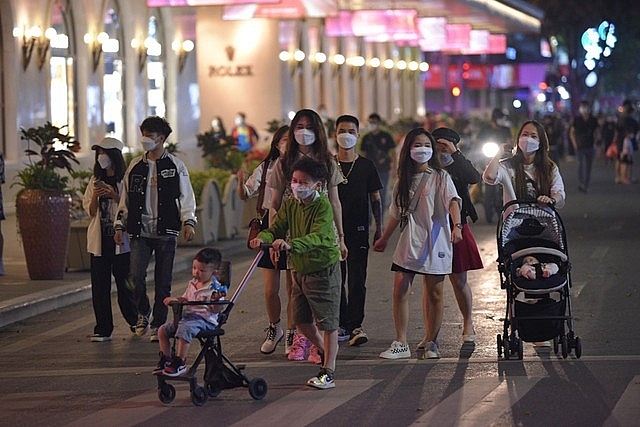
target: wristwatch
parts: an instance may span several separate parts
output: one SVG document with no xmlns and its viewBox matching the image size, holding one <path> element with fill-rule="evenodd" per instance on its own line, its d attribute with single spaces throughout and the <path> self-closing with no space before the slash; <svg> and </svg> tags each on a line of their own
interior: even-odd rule
<svg viewBox="0 0 640 427">
<path fill-rule="evenodd" d="M 463 225 L 461 223 L 457 223 L 455 224 L 453 225 L 461 230 L 463 229 Z"/>
</svg>

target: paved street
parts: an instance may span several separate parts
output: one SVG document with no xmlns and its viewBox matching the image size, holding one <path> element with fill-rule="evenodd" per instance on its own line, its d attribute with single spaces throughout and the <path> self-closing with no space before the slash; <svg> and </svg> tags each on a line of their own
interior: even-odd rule
<svg viewBox="0 0 640 427">
<path fill-rule="evenodd" d="M 587 194 L 577 192 L 574 162 L 560 165 L 568 191 L 568 205 L 560 212 L 566 226 L 572 267 L 572 299 L 576 334 L 582 338 L 583 356 L 577 360 L 573 354 L 567 359 L 525 342 L 523 361 L 498 359 L 495 335 L 502 332 L 506 296 L 500 288 L 496 266 L 495 226 L 480 220 L 473 227 L 486 268 L 468 275 L 474 294 L 474 318 L 478 338 L 475 347 L 461 346 L 461 320 L 449 282 L 445 282 L 445 318 L 439 339 L 443 358 L 436 361 L 409 360 L 389 361 L 378 358 L 378 354 L 389 346 L 394 336 L 391 306 L 392 273 L 389 269 L 393 243 L 384 254 L 371 252 L 365 325 L 370 341 L 357 349 L 342 342 L 338 356 L 335 390 L 319 391 L 304 386 L 305 381 L 319 370 L 309 362 L 286 361 L 282 344 L 274 354 L 265 356 L 258 353 L 266 324 L 259 269 L 255 272 L 232 312 L 222 338 L 224 353 L 235 363 L 245 364 L 248 378 L 263 377 L 270 387 L 264 400 L 254 401 L 245 388 L 226 389 L 199 408 L 192 405 L 187 383 L 175 382 L 177 395 L 169 406 L 158 401 L 156 379 L 149 373 L 156 363 L 158 348 L 145 337 L 132 337 L 119 313 L 112 343 L 89 343 L 94 320 L 90 301 L 85 301 L 0 328 L 0 357 L 4 380 L 0 385 L 0 426 L 84 426 L 269 425 L 401 426 L 405 425 L 462 426 L 623 426 L 640 425 L 640 337 L 636 327 L 640 297 L 637 277 L 640 205 L 640 184 L 625 186 L 612 184 L 612 167 L 597 161 L 591 191 Z M 412 350 L 423 335 L 420 302 L 423 287 L 417 282 L 413 289 L 409 339 Z M 231 257 L 235 285 L 250 265 L 251 252 Z M 190 275 L 183 271 L 174 278 L 174 292 L 182 291 Z M 198 380 L 202 386 L 203 363 Z M 198 345 L 193 345 L 191 354 L 195 356 Z"/>
</svg>

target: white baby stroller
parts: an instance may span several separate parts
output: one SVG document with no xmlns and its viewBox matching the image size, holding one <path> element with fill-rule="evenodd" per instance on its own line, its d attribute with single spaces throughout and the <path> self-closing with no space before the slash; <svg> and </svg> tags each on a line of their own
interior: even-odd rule
<svg viewBox="0 0 640 427">
<path fill-rule="evenodd" d="M 574 335 L 570 291 L 571 285 L 570 268 L 565 230 L 561 218 L 552 206 L 545 206 L 534 203 L 515 200 L 508 203 L 503 207 L 497 230 L 498 260 L 498 269 L 500 274 L 501 288 L 507 291 L 507 303 L 503 334 L 497 334 L 497 348 L 499 357 L 504 353 L 504 358 L 508 359 L 513 356 L 523 359 L 523 342 L 537 342 L 553 340 L 553 350 L 557 355 L 559 346 L 565 359 L 571 351 L 575 349 L 575 356 L 580 359 L 582 351 L 580 338 Z M 524 261 L 527 257 L 529 277 L 523 277 L 521 273 Z M 553 275 L 544 267 L 554 264 Z"/>
</svg>

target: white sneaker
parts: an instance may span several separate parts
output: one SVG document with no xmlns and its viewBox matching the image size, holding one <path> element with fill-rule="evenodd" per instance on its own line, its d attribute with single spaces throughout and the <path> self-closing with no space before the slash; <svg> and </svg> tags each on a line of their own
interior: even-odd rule
<svg viewBox="0 0 640 427">
<path fill-rule="evenodd" d="M 349 340 L 350 336 L 350 335 L 344 328 L 340 327 L 339 326 L 338 333 L 338 342 L 343 342 Z"/>
<path fill-rule="evenodd" d="M 393 341 L 390 347 L 379 355 L 380 358 L 393 359 L 410 358 L 411 355 L 410 350 L 408 345 L 397 341 Z"/>
<path fill-rule="evenodd" d="M 274 324 L 270 323 L 268 327 L 265 329 L 266 335 L 265 340 L 262 345 L 260 351 L 264 354 L 270 354 L 274 352 L 278 344 L 282 339 L 284 335 L 282 328 L 279 323 Z"/>
<path fill-rule="evenodd" d="M 152 328 L 151 327 L 150 342 L 157 342 L 159 341 L 158 332 L 158 328 L 154 328 L 156 327 Z"/>
<path fill-rule="evenodd" d="M 426 342 L 428 343 L 420 342 L 417 347 L 416 352 L 417 358 L 421 360 L 428 359 L 438 359 L 441 357 L 436 343 L 432 341 Z"/>
<path fill-rule="evenodd" d="M 358 346 L 367 342 L 368 342 L 368 338 L 366 333 L 364 332 L 362 328 L 357 328 L 352 331 L 352 336 L 349 341 L 349 345 L 352 346 Z"/>
</svg>

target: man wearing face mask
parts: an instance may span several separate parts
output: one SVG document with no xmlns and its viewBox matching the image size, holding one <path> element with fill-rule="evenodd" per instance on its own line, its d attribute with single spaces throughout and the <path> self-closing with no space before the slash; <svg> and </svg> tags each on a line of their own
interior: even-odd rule
<svg viewBox="0 0 640 427">
<path fill-rule="evenodd" d="M 87 250 L 90 254 L 92 303 L 96 322 L 90 341 L 95 342 L 111 341 L 114 327 L 111 300 L 112 275 L 115 280 L 118 298 L 118 305 L 123 316 L 134 333 L 138 314 L 133 291 L 127 283 L 130 267 L 130 248 L 128 235 L 123 233 L 123 243 L 117 246 L 114 240 L 114 232 L 113 219 L 124 188 L 123 178 L 125 173 L 126 165 L 121 152 L 123 145 L 118 139 L 108 137 L 91 146 L 96 152 L 93 173 L 86 188 L 83 199 L 83 207 L 89 216 L 90 220 L 87 230 Z"/>
<path fill-rule="evenodd" d="M 236 148 L 241 151 L 244 152 L 251 150 L 259 141 L 259 135 L 254 127 L 246 123 L 246 114 L 240 111 L 236 116 L 234 123 L 235 125 L 231 132 Z"/>
<path fill-rule="evenodd" d="M 591 113 L 588 101 L 581 101 L 579 105 L 579 115 L 574 118 L 570 128 L 569 137 L 576 153 L 578 164 L 578 173 L 579 191 L 587 193 L 590 181 L 593 160 L 595 153 L 595 134 L 599 126 L 598 121 Z"/>
<path fill-rule="evenodd" d="M 339 341 L 349 340 L 349 346 L 357 346 L 367 342 L 368 338 L 362 327 L 364 316 L 366 289 L 366 279 L 369 245 L 369 205 L 375 222 L 374 242 L 380 237 L 382 230 L 382 207 L 380 197 L 382 186 L 378 173 L 372 161 L 357 154 L 355 148 L 359 133 L 359 121 L 355 116 L 343 115 L 336 120 L 336 140 L 339 148 L 336 157 L 339 170 L 343 177 L 343 182 L 337 186 L 342 208 L 344 239 L 349 255 L 346 260 L 341 261 L 342 286 L 340 310 L 340 328 L 338 334 Z"/>
<path fill-rule="evenodd" d="M 391 134 L 382 129 L 382 118 L 376 113 L 371 113 L 368 118 L 368 132 L 362 138 L 360 149 L 362 155 L 373 162 L 378 172 L 383 188 L 381 192 L 381 200 L 383 209 L 387 209 L 386 192 L 389 187 L 390 170 L 392 161 L 391 154 L 396 147 L 395 142 Z"/>
<path fill-rule="evenodd" d="M 162 301 L 171 294 L 173 266 L 178 237 L 181 231 L 186 241 L 192 240 L 195 234 L 195 198 L 186 166 L 182 161 L 165 150 L 164 144 L 172 130 L 168 122 L 160 117 L 152 116 L 146 118 L 140 126 L 142 137 L 141 142 L 145 153 L 131 161 L 124 178 L 124 190 L 118 206 L 115 223 L 115 240 L 118 245 L 123 244 L 123 235 L 126 230 L 131 238 L 131 274 L 135 288 L 138 316 L 135 333 L 140 336 L 145 335 L 151 325 L 152 329 L 150 341 L 158 341 L 157 330 L 167 319 L 168 309 Z M 152 253 L 155 253 L 155 297 L 152 314 L 147 294 L 145 280 L 146 272 Z"/>
</svg>

